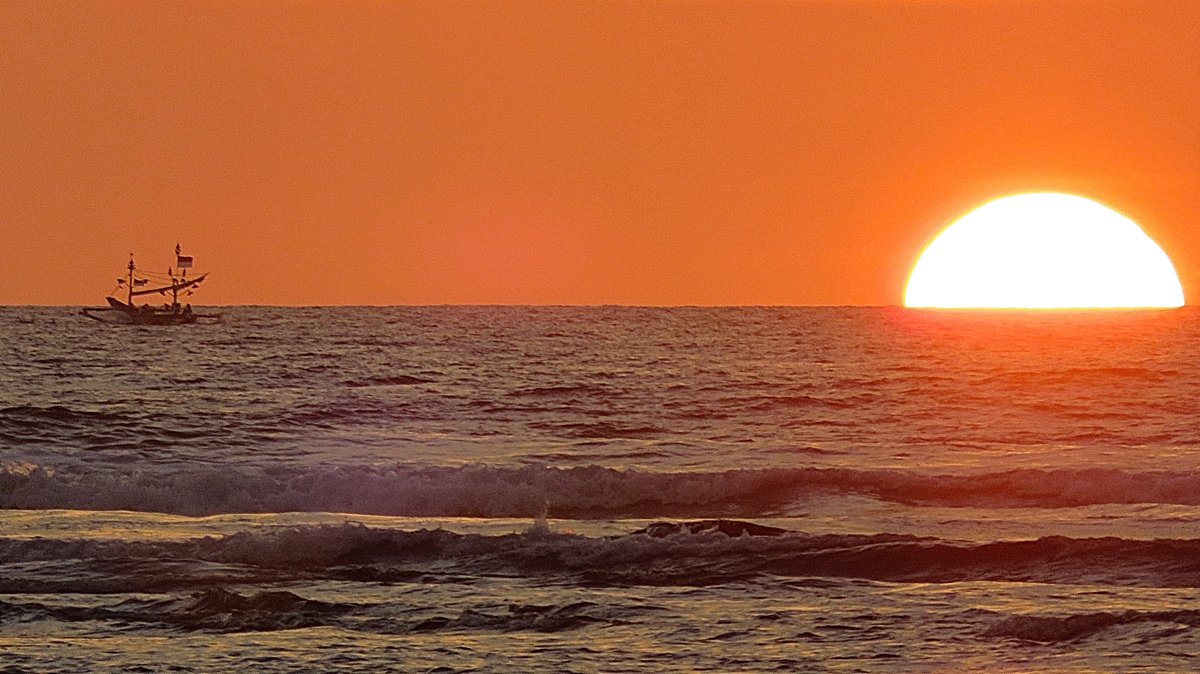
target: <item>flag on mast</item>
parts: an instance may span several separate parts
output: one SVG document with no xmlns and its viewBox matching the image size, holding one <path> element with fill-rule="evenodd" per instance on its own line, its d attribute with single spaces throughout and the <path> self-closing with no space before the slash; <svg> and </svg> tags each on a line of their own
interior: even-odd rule
<svg viewBox="0 0 1200 674">
<path fill-rule="evenodd" d="M 193 268 L 193 258 L 190 256 L 181 256 L 181 246 L 178 242 L 175 249 L 177 257 L 177 268 Z"/>
</svg>

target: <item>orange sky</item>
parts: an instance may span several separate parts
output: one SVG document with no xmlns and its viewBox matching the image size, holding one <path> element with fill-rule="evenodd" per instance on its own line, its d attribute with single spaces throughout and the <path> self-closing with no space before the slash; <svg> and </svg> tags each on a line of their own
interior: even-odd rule
<svg viewBox="0 0 1200 674">
<path fill-rule="evenodd" d="M 148 269 L 166 268 L 177 240 L 213 277 L 195 300 L 215 304 L 897 304 L 913 260 L 933 235 L 970 207 L 1008 192 L 1051 189 L 1076 192 L 1114 207 L 1137 220 L 1174 260 L 1188 297 L 1200 296 L 1200 1 L 764 2 L 518 2 L 6 1 L 0 21 L 0 304 L 96 304 L 108 293 L 132 250 Z"/>
</svg>

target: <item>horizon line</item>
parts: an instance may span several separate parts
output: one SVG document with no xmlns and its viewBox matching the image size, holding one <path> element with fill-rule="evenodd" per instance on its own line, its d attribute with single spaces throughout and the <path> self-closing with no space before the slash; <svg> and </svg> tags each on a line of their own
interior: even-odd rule
<svg viewBox="0 0 1200 674">
<path fill-rule="evenodd" d="M 1197 305 L 1187 304 L 1176 306 L 1055 307 L 909 307 L 902 304 L 621 304 L 615 303 L 593 304 L 477 303 L 380 304 L 248 304 L 194 304 L 198 307 L 297 308 L 448 308 L 452 307 L 475 308 L 491 307 L 522 308 L 659 308 L 663 309 L 682 308 L 896 308 L 923 311 L 964 311 L 975 312 L 998 311 L 1028 311 L 1043 312 L 1066 311 L 1125 311 L 1168 310 L 1189 308 Z M 77 309 L 96 305 L 80 304 L 0 304 L 0 308 L 66 308 Z"/>
</svg>

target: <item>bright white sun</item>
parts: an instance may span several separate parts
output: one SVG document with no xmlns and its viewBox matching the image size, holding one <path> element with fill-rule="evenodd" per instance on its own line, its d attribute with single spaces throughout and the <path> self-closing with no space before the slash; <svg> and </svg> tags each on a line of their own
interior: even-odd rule
<svg viewBox="0 0 1200 674">
<path fill-rule="evenodd" d="M 1160 247 L 1131 220 L 1102 205 L 1083 197 L 1054 193 L 1034 193 L 1006 197 L 984 204 L 953 223 L 924 251 L 913 270 L 906 289 L 906 307 L 969 308 L 1067 308 L 1176 307 L 1184 305 L 1183 291 L 1172 264 Z"/>
</svg>

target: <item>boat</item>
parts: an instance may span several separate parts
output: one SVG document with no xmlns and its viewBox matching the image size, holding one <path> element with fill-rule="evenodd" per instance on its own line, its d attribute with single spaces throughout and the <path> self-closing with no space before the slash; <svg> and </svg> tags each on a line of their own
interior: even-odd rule
<svg viewBox="0 0 1200 674">
<path fill-rule="evenodd" d="M 193 257 L 183 256 L 181 247 L 178 243 L 175 250 L 177 262 L 164 274 L 138 270 L 131 252 L 126 278 L 117 278 L 117 288 L 106 298 L 108 306 L 83 308 L 81 314 L 100 322 L 142 325 L 183 325 L 206 321 L 220 321 L 220 314 L 206 314 L 193 311 L 190 303 L 180 304 L 180 294 L 189 297 L 208 276 L 208 272 L 190 277 L 187 272 L 193 267 Z M 169 293 L 171 302 L 156 306 L 147 303 L 137 306 L 134 298 L 160 295 L 165 299 Z M 121 290 L 127 291 L 125 302 L 115 296 Z"/>
</svg>

